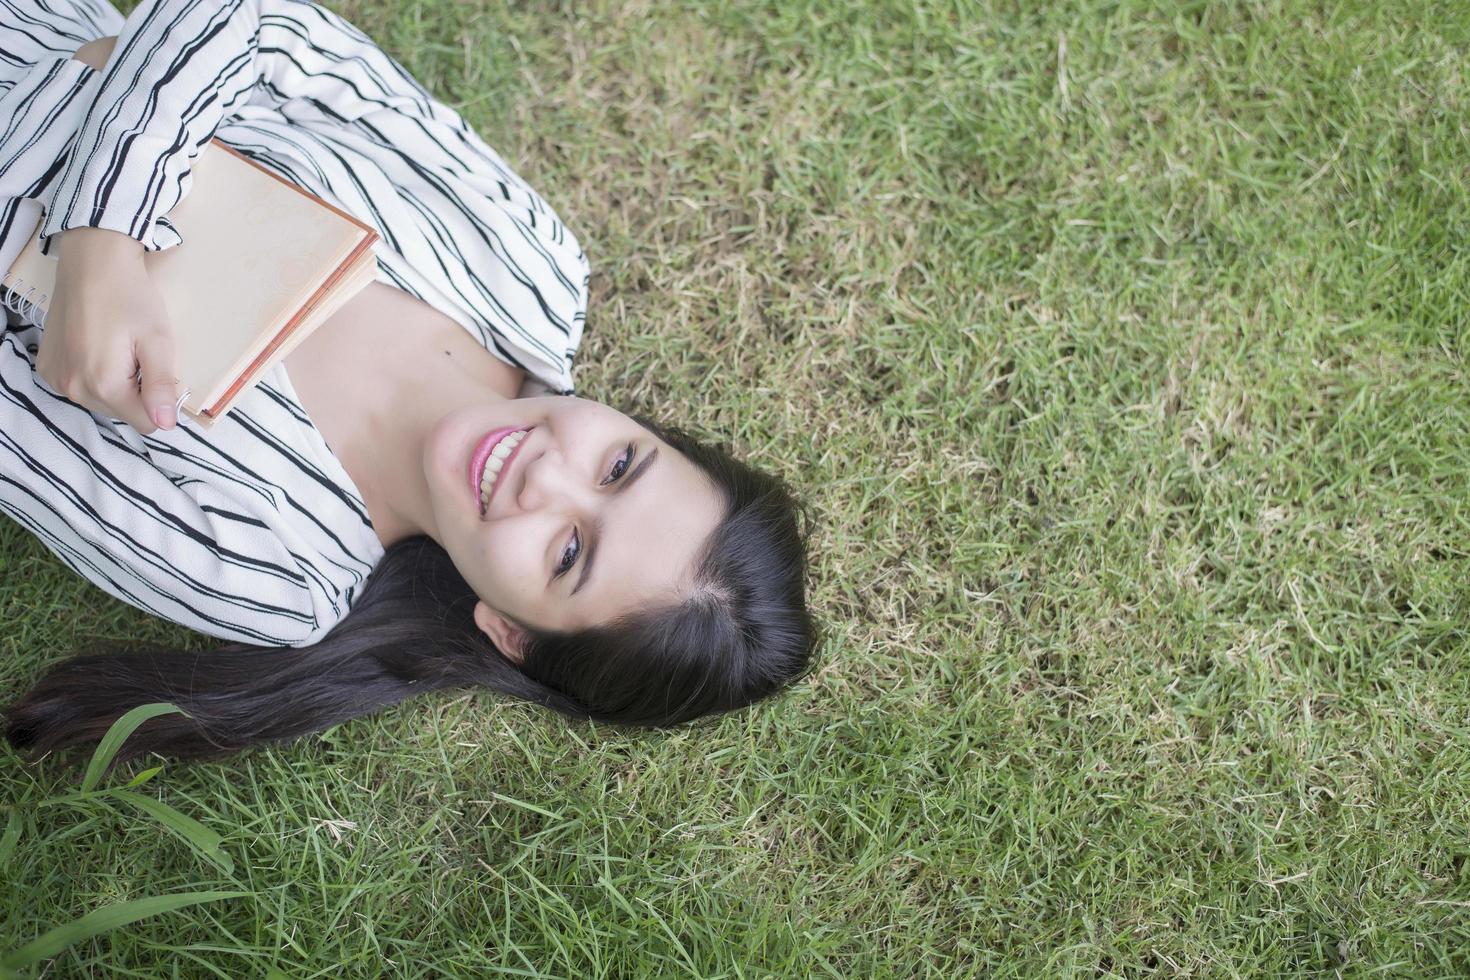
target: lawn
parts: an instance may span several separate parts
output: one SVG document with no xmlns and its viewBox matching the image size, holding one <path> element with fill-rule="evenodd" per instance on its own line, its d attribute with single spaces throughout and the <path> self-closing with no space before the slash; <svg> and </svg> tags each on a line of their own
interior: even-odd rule
<svg viewBox="0 0 1470 980">
<path fill-rule="evenodd" d="M 593 295 L 578 379 L 581 393 L 719 434 L 797 484 L 812 511 L 812 602 L 825 627 L 815 671 L 777 702 L 666 734 L 574 723 L 487 694 L 434 695 L 291 745 L 202 766 L 172 763 L 135 789 L 223 837 L 213 857 L 117 794 L 65 801 L 82 774 L 0 752 L 0 888 L 0 952 L 113 903 L 204 890 L 239 894 L 153 915 L 65 948 L 44 976 L 1049 977 L 1470 976 L 1470 251 L 1469 12 L 1453 2 L 856 2 L 396 3 L 330 2 L 467 118 L 558 211 L 590 254 Z M 105 638 L 214 642 L 143 616 L 77 578 L 13 522 L 0 525 L 0 688 L 11 698 L 63 653 Z M 119 767 L 101 786 L 117 788 L 158 761 Z"/>
</svg>

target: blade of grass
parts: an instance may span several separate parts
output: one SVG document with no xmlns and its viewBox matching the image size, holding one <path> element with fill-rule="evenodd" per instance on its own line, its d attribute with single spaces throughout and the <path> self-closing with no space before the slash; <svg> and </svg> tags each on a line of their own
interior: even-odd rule
<svg viewBox="0 0 1470 980">
<path fill-rule="evenodd" d="M 155 766 L 139 773 L 125 785 L 128 788 L 135 788 L 142 785 L 156 776 L 164 768 L 161 766 Z"/>
<path fill-rule="evenodd" d="M 0 958 L 0 967 L 11 970 L 18 970 L 58 954 L 68 946 L 151 916 L 201 903 L 249 896 L 248 892 L 210 892 L 183 893 L 152 897 L 119 903 L 92 911 L 71 922 L 51 929 L 30 943 Z"/>
<path fill-rule="evenodd" d="M 155 819 L 186 842 L 203 856 L 227 873 L 232 873 L 234 869 L 233 861 L 221 847 L 221 836 L 190 817 L 183 814 L 167 804 L 147 796 L 119 788 L 111 794 L 132 805 Z"/>
<path fill-rule="evenodd" d="M 9 815 L 6 828 L 2 838 L 0 836 L 0 868 L 8 862 L 18 840 L 21 830 L 21 817 L 18 810 L 12 809 Z"/>
<path fill-rule="evenodd" d="M 81 784 L 81 791 L 88 792 L 95 789 L 104 773 L 129 736 L 141 725 L 152 718 L 171 713 L 185 714 L 181 709 L 171 703 L 158 702 L 138 706 L 130 710 L 113 723 L 95 751 Z"/>
</svg>

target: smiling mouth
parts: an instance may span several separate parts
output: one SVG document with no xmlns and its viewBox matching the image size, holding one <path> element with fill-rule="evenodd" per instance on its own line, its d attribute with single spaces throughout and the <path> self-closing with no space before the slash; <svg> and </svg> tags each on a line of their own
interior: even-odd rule
<svg viewBox="0 0 1470 980">
<path fill-rule="evenodd" d="M 477 447 L 471 464 L 472 484 L 479 496 L 480 517 L 487 516 L 489 504 L 500 482 L 501 475 L 509 471 L 511 460 L 532 428 L 497 430 L 488 434 Z"/>
</svg>

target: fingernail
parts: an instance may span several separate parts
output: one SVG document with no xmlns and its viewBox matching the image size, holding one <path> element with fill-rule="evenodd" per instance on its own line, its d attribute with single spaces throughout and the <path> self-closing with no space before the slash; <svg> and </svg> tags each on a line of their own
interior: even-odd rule
<svg viewBox="0 0 1470 980">
<path fill-rule="evenodd" d="M 169 428 L 176 425 L 177 419 L 175 409 L 171 406 L 162 406 L 153 408 L 152 417 L 156 425 L 162 428 Z"/>
</svg>

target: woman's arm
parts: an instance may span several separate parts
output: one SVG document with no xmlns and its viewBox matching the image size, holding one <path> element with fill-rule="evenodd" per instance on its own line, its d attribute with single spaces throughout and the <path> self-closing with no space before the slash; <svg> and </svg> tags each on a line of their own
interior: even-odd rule
<svg viewBox="0 0 1470 980">
<path fill-rule="evenodd" d="M 257 79 L 254 63 L 259 34 L 259 14 L 255 2 L 238 2 L 221 5 L 180 0 L 159 0 L 139 6 L 125 21 L 101 70 L 103 78 L 69 155 L 67 165 L 45 201 L 46 216 L 41 229 L 43 251 L 53 255 L 55 234 L 76 227 L 106 228 L 139 241 L 148 252 L 177 245 L 182 240 L 163 216 L 186 194 L 192 179 L 191 163 L 229 110 L 244 101 Z"/>
<path fill-rule="evenodd" d="M 54 255 L 54 234 L 75 227 L 107 228 L 136 239 L 150 252 L 178 245 L 182 239 L 165 217 L 191 187 L 193 161 L 230 112 L 248 104 L 268 105 L 288 116 L 325 117 L 344 125 L 376 110 L 406 104 L 427 107 L 428 95 L 400 66 L 338 15 L 305 0 L 233 0 L 223 3 L 192 0 L 146 0 L 127 17 L 101 68 L 102 80 L 62 174 L 43 203 L 42 251 Z M 103 47 L 94 41 L 76 54 L 89 65 Z"/>
<path fill-rule="evenodd" d="M 545 201 L 451 108 L 434 98 L 401 65 L 345 19 L 317 4 L 293 0 L 144 1 L 121 26 L 115 47 L 95 80 L 101 84 L 60 177 L 36 196 L 46 208 L 41 247 L 50 255 L 57 231 L 85 226 L 109 229 L 137 240 L 149 251 L 173 246 L 181 240 L 165 215 L 190 189 L 190 162 L 223 122 L 231 140 L 289 179 L 369 223 L 383 236 L 378 260 L 388 280 L 456 317 L 499 357 L 535 373 L 556 391 L 571 390 L 570 364 L 581 337 L 587 302 L 588 263 L 576 240 Z"/>
<path fill-rule="evenodd" d="M 107 593 L 149 613 L 212 636 L 266 646 L 302 646 L 316 641 L 347 612 L 342 590 L 369 571 L 349 553 L 323 558 L 316 549 L 334 547 L 325 534 L 316 545 L 298 541 L 262 520 L 261 498 L 283 509 L 292 505 L 276 488 L 234 472 L 211 446 L 183 438 L 171 444 L 145 440 L 123 427 L 110 425 L 38 384 L 32 361 L 40 328 L 26 327 L 0 332 L 0 510 L 38 537 L 61 561 Z M 274 418 L 275 402 L 260 398 L 259 425 L 290 424 Z M 154 461 L 154 454 L 177 464 L 172 477 Z M 226 476 L 206 479 L 208 468 L 219 468 Z"/>
</svg>

